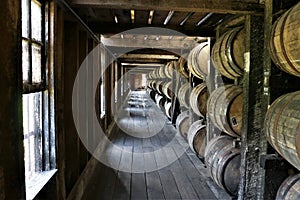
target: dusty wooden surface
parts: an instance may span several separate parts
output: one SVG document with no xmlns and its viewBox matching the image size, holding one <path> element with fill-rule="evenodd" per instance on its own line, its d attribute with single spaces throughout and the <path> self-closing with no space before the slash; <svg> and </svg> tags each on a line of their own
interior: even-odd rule
<svg viewBox="0 0 300 200">
<path fill-rule="evenodd" d="M 161 130 L 152 128 L 151 124 L 160 124 L 167 119 L 155 104 L 148 108 L 130 107 L 124 107 L 123 114 L 121 114 L 118 123 L 121 128 L 116 128 L 112 135 L 111 141 L 124 150 L 131 152 L 150 152 L 147 154 L 139 154 L 143 156 L 126 156 L 121 152 L 116 153 L 114 150 L 107 152 L 113 162 L 118 162 L 120 168 L 125 167 L 133 172 L 132 173 L 116 170 L 99 163 L 96 168 L 92 179 L 87 186 L 82 199 L 179 199 L 229 199 L 228 195 L 212 182 L 204 165 L 193 152 L 189 149 L 180 157 L 176 148 L 170 147 L 165 149 L 163 154 L 157 154 L 156 150 L 161 148 L 169 142 L 177 132 L 170 123 L 165 123 Z M 156 171 L 146 172 L 149 168 L 162 166 L 162 163 L 174 156 L 179 158 L 170 165 Z M 141 173 L 133 173 L 136 169 L 145 171 Z M 159 131 L 158 134 L 153 135 L 153 131 Z M 181 136 L 180 140 L 185 140 Z M 182 141 L 187 145 L 187 141 Z M 148 100 L 152 101 L 149 96 Z"/>
</svg>

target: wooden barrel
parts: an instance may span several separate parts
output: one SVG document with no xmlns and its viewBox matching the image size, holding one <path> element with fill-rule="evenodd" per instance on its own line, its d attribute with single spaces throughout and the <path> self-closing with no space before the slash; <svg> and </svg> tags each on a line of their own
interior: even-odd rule
<svg viewBox="0 0 300 200">
<path fill-rule="evenodd" d="M 148 88 L 154 89 L 152 87 L 152 80 L 147 80 L 147 84 Z"/>
<path fill-rule="evenodd" d="M 167 101 L 165 101 L 164 107 L 166 116 L 171 119 L 172 113 L 172 103 Z"/>
<path fill-rule="evenodd" d="M 156 81 L 152 80 L 150 83 L 150 88 L 154 90 L 155 92 L 156 90 Z"/>
<path fill-rule="evenodd" d="M 244 58 L 243 60 L 245 50 L 244 41 L 244 29 L 240 27 L 238 27 L 229 31 L 224 34 L 218 39 L 213 47 L 212 52 L 212 60 L 216 68 L 218 69 L 221 74 L 231 79 L 242 76 L 243 75 L 244 63 Z"/>
<path fill-rule="evenodd" d="M 150 89 L 149 92 L 148 92 L 152 100 L 155 100 L 156 93 L 155 92 L 153 89 Z"/>
<path fill-rule="evenodd" d="M 165 102 L 167 101 L 163 98 L 164 97 L 158 94 L 156 94 L 155 99 L 156 105 L 162 110 L 164 110 Z"/>
<path fill-rule="evenodd" d="M 207 42 L 200 44 L 191 50 L 188 57 L 188 68 L 191 73 L 195 76 L 201 79 L 206 76 L 208 75 L 208 62 L 210 58 L 210 51 L 209 46 Z"/>
<path fill-rule="evenodd" d="M 181 113 L 180 113 L 177 118 L 176 121 L 176 127 L 179 133 L 186 139 L 187 139 L 188 131 L 190 126 L 189 111 L 185 111 Z"/>
<path fill-rule="evenodd" d="M 299 22 L 300 18 L 300 3 L 298 3 L 282 15 L 274 24 L 272 28 L 269 45 L 270 54 L 273 61 L 279 69 L 287 73 L 300 77 L 300 26 Z"/>
<path fill-rule="evenodd" d="M 182 77 L 188 78 L 189 76 L 189 72 L 187 62 L 187 54 L 183 54 L 178 60 L 177 62 L 177 66 L 175 66 L 175 69 L 182 75 L 184 76 Z"/>
<path fill-rule="evenodd" d="M 189 102 L 190 104 L 189 100 L 190 96 L 189 93 L 190 83 L 186 83 L 182 85 L 178 91 L 178 98 L 180 105 L 186 108 L 190 107 L 189 106 Z"/>
<path fill-rule="evenodd" d="M 159 94 L 163 94 L 163 82 L 161 81 L 155 81 L 155 89 Z"/>
<path fill-rule="evenodd" d="M 195 121 L 190 127 L 188 131 L 187 139 L 190 147 L 198 156 L 199 158 L 204 159 L 204 156 L 206 144 L 206 125 L 203 124 L 203 120 L 197 120 L 199 121 Z"/>
<path fill-rule="evenodd" d="M 159 73 L 159 69 L 157 67 L 154 71 L 154 77 L 155 79 L 159 79 L 160 78 Z"/>
<path fill-rule="evenodd" d="M 167 82 L 163 83 L 163 87 L 162 90 L 164 95 L 169 99 L 171 99 L 173 95 L 172 88 L 172 81 Z"/>
<path fill-rule="evenodd" d="M 277 200 L 299 200 L 300 198 L 300 174 L 296 174 L 296 175 L 289 176 L 281 185 L 277 192 L 276 199 Z"/>
<path fill-rule="evenodd" d="M 279 154 L 295 167 L 300 170 L 300 91 L 290 93 L 282 96 L 275 100 L 269 108 L 266 115 L 265 120 L 265 132 L 267 139 L 272 146 L 276 149 Z"/>
<path fill-rule="evenodd" d="M 174 61 L 170 61 L 172 62 L 168 62 L 165 67 L 165 73 L 166 77 L 171 79 L 172 77 L 173 72 L 174 68 Z"/>
<path fill-rule="evenodd" d="M 163 79 L 167 78 L 166 74 L 165 73 L 165 67 L 163 66 L 161 67 L 159 67 L 158 70 L 159 78 Z"/>
<path fill-rule="evenodd" d="M 231 84 L 229 85 L 222 86 L 213 91 L 210 95 L 207 105 L 207 112 L 213 124 L 223 131 L 234 137 L 238 137 L 241 135 L 242 121 L 242 104 L 243 100 L 242 93 L 242 89 L 239 87 Z"/>
<path fill-rule="evenodd" d="M 240 171 L 239 171 L 241 159 L 240 150 L 233 146 L 233 139 L 229 136 L 218 136 L 209 141 L 205 150 L 205 162 L 212 178 L 218 185 L 230 194 L 236 196 L 238 188 L 240 177 Z"/>
<path fill-rule="evenodd" d="M 195 113 L 199 116 L 206 117 L 207 109 L 207 105 L 208 93 L 206 85 L 203 83 L 200 84 L 193 88 L 191 92 L 189 102 L 190 100 L 190 105 L 194 113 Z"/>
</svg>

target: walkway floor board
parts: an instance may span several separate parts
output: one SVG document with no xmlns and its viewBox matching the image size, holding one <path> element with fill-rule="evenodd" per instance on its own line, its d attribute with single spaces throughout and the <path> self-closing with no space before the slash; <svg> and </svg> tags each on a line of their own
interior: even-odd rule
<svg viewBox="0 0 300 200">
<path fill-rule="evenodd" d="M 114 148 L 108 149 L 105 153 L 111 163 L 114 163 L 117 168 L 113 169 L 99 162 L 92 179 L 89 183 L 85 191 L 82 199 L 88 200 L 125 199 L 137 199 L 141 200 L 146 199 L 217 199 L 232 199 L 212 181 L 210 177 L 207 169 L 200 159 L 188 148 L 188 144 L 179 134 L 160 109 L 150 98 L 146 93 L 130 94 L 131 98 L 124 108 L 117 113 L 117 126 L 111 136 L 111 142 L 123 151 L 119 151 Z M 166 166 L 166 162 L 172 163 Z"/>
</svg>

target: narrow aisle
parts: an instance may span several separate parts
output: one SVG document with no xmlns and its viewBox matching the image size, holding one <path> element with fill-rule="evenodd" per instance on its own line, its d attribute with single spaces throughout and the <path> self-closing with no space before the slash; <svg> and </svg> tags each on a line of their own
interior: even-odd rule
<svg viewBox="0 0 300 200">
<path fill-rule="evenodd" d="M 111 141 L 123 151 L 116 151 L 112 150 L 105 155 L 110 157 L 112 162 L 117 162 L 119 170 L 108 167 L 99 162 L 92 180 L 84 193 L 84 199 L 88 200 L 101 199 L 230 199 L 227 194 L 220 189 L 215 184 L 210 178 L 207 170 L 204 165 L 192 151 L 188 148 L 188 144 L 179 134 L 160 109 L 150 98 L 147 93 L 141 92 L 135 92 L 130 95 L 122 110 L 118 113 L 117 120 L 118 128 L 112 133 Z"/>
</svg>

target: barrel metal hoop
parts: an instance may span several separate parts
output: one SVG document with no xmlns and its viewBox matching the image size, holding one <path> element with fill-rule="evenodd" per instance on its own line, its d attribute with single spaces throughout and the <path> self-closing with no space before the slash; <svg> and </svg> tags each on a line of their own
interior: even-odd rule
<svg viewBox="0 0 300 200">
<path fill-rule="evenodd" d="M 228 109 L 229 108 L 230 108 L 235 98 L 237 98 L 241 93 L 242 95 L 242 89 L 241 91 L 236 93 L 234 97 L 233 96 L 232 101 L 230 101 L 228 105 L 225 109 L 224 113 L 226 117 L 227 124 L 233 135 L 231 136 L 240 137 L 240 135 L 234 131 L 234 130 L 230 122 L 231 118 L 230 120 Z"/>
<path fill-rule="evenodd" d="M 197 76 L 197 77 L 202 79 L 203 77 L 204 76 L 200 73 L 202 72 L 200 69 L 199 65 L 197 61 L 197 56 L 200 51 L 201 53 L 202 48 L 203 50 L 204 45 L 201 45 L 200 43 L 200 45 L 196 47 L 194 52 L 193 53 L 192 60 L 193 62 L 191 63 L 194 63 L 193 68 L 194 75 Z"/>
<path fill-rule="evenodd" d="M 226 60 L 220 59 L 221 63 L 222 63 L 222 67 L 224 75 L 229 78 L 233 79 L 234 77 L 231 73 L 226 67 L 226 64 L 225 63 L 230 66 L 228 58 L 226 53 L 226 49 L 228 45 L 230 36 L 233 34 L 234 34 L 234 30 L 232 30 L 230 31 L 225 33 L 223 38 L 222 39 L 220 46 L 220 58 L 222 58 L 221 53 L 223 52 L 221 51 L 223 43 L 225 42 L 225 47 L 224 51 L 225 57 Z"/>
<path fill-rule="evenodd" d="M 237 66 L 236 62 L 232 56 L 233 49 L 233 45 L 232 41 L 234 41 L 234 40 L 238 34 L 242 29 L 242 27 L 237 27 L 234 32 L 229 36 L 226 46 L 226 51 L 225 53 L 228 60 L 229 65 L 230 65 L 232 70 L 237 74 L 241 76 L 243 73 L 243 71 Z"/>
<path fill-rule="evenodd" d="M 224 138 L 225 140 L 226 136 L 219 136 L 221 137 L 216 137 L 209 141 L 209 142 L 206 147 L 204 156 L 205 158 L 205 164 L 206 164 L 211 175 L 212 177 L 212 167 L 211 167 L 214 162 L 215 158 L 217 154 L 217 152 L 214 152 L 212 155 L 211 153 L 211 149 L 215 146 L 215 143 L 217 143 L 219 139 L 220 140 Z M 211 154 L 210 156 L 210 158 L 209 156 L 208 158 L 209 154 Z"/>
<path fill-rule="evenodd" d="M 220 94 L 219 94 L 222 89 L 223 89 L 223 92 L 227 90 L 229 88 L 233 86 L 231 85 L 226 85 L 223 87 L 221 87 L 214 91 L 218 92 L 213 94 L 215 95 L 210 97 L 215 97 L 213 103 L 214 103 L 213 106 L 213 113 L 217 113 L 216 108 L 216 106 L 215 106 L 218 101 L 219 100 L 222 93 Z M 213 120 L 216 126 L 220 129 L 221 129 L 223 128 L 219 126 L 217 122 L 217 120 L 215 114 L 213 114 Z M 211 106 L 210 104 L 209 106 Z"/>
<path fill-rule="evenodd" d="M 236 148 L 232 147 L 232 151 L 227 152 L 230 153 L 225 155 L 225 157 L 224 155 L 220 161 L 221 162 L 220 165 L 223 166 L 227 166 L 230 161 L 236 156 L 240 154 L 240 150 Z M 224 176 L 221 180 L 221 183 L 224 187 L 225 191 L 229 193 L 230 194 L 232 194 L 228 189 L 225 184 Z M 226 167 L 223 167 L 220 173 L 223 175 L 225 171 Z"/>
<path fill-rule="evenodd" d="M 281 199 L 287 199 L 285 198 L 291 188 L 300 180 L 300 176 L 297 176 L 287 187 L 282 196 L 283 198 Z M 285 182 L 286 183 L 289 181 Z"/>
<path fill-rule="evenodd" d="M 228 109 L 232 102 L 238 95 L 242 93 L 242 91 L 241 91 L 238 93 L 236 93 L 236 91 L 235 86 L 232 86 L 232 91 L 225 97 L 229 97 L 228 99 L 228 106 L 222 108 L 223 112 L 224 113 L 221 113 L 224 117 L 221 118 L 223 130 L 224 131 L 230 135 L 232 136 L 239 137 L 238 134 L 235 133 L 231 127 L 229 123 Z M 227 100 L 227 99 L 228 98 L 224 99 Z M 227 103 L 225 104 L 226 106 L 227 104 Z"/>
<path fill-rule="evenodd" d="M 280 44 L 282 52 L 283 55 L 286 61 L 290 66 L 296 73 L 300 71 L 297 70 L 297 68 L 290 60 L 287 54 L 284 42 L 284 29 L 288 16 L 289 18 L 289 12 L 290 14 L 293 9 L 294 8 L 290 9 L 286 12 L 286 14 L 283 19 L 282 25 L 280 30 Z"/>
<path fill-rule="evenodd" d="M 216 163 L 217 166 L 215 172 L 215 180 L 219 186 L 220 186 L 225 189 L 224 185 L 222 184 L 223 180 L 223 177 L 219 175 L 221 175 L 222 175 L 222 173 L 220 174 L 219 169 L 220 171 L 220 162 L 223 163 L 222 159 L 223 160 L 227 160 L 223 158 L 226 158 L 226 156 L 230 155 L 231 151 L 228 151 L 228 149 L 232 149 L 232 146 L 229 145 L 233 142 L 229 140 L 229 141 L 226 142 L 222 149 L 223 150 L 225 149 L 223 148 L 228 148 L 227 151 L 223 152 L 221 153 L 223 154 L 219 154 L 220 152 L 221 151 L 217 151 L 218 156 L 215 156 L 215 157 L 212 163 L 213 163 L 212 166 Z M 223 171 L 224 168 L 221 168 L 222 172 Z"/>
<path fill-rule="evenodd" d="M 197 66 L 197 68 L 199 72 L 203 77 L 205 73 L 202 71 L 200 66 L 198 62 L 196 62 Z M 203 43 L 203 44 L 199 50 L 198 52 L 200 53 L 208 44 L 209 43 Z"/>
<path fill-rule="evenodd" d="M 300 161 L 300 123 L 299 121 L 298 126 L 296 129 L 296 134 L 295 132 L 296 136 L 296 142 L 295 140 L 296 145 L 296 149 L 299 161 Z M 298 170 L 300 170 L 298 167 L 297 166 Z"/>
<path fill-rule="evenodd" d="M 281 114 L 283 111 L 293 99 L 295 97 L 299 94 L 298 93 L 294 93 L 292 96 L 288 97 L 288 94 L 283 96 L 282 100 L 289 97 L 287 101 L 280 107 L 279 111 L 276 116 L 275 118 L 273 130 L 274 143 L 275 143 L 274 145 L 276 150 L 282 155 L 283 155 L 283 153 L 281 149 L 280 147 L 279 149 L 279 145 L 277 137 L 277 128 L 279 120 L 281 116 Z"/>
</svg>

